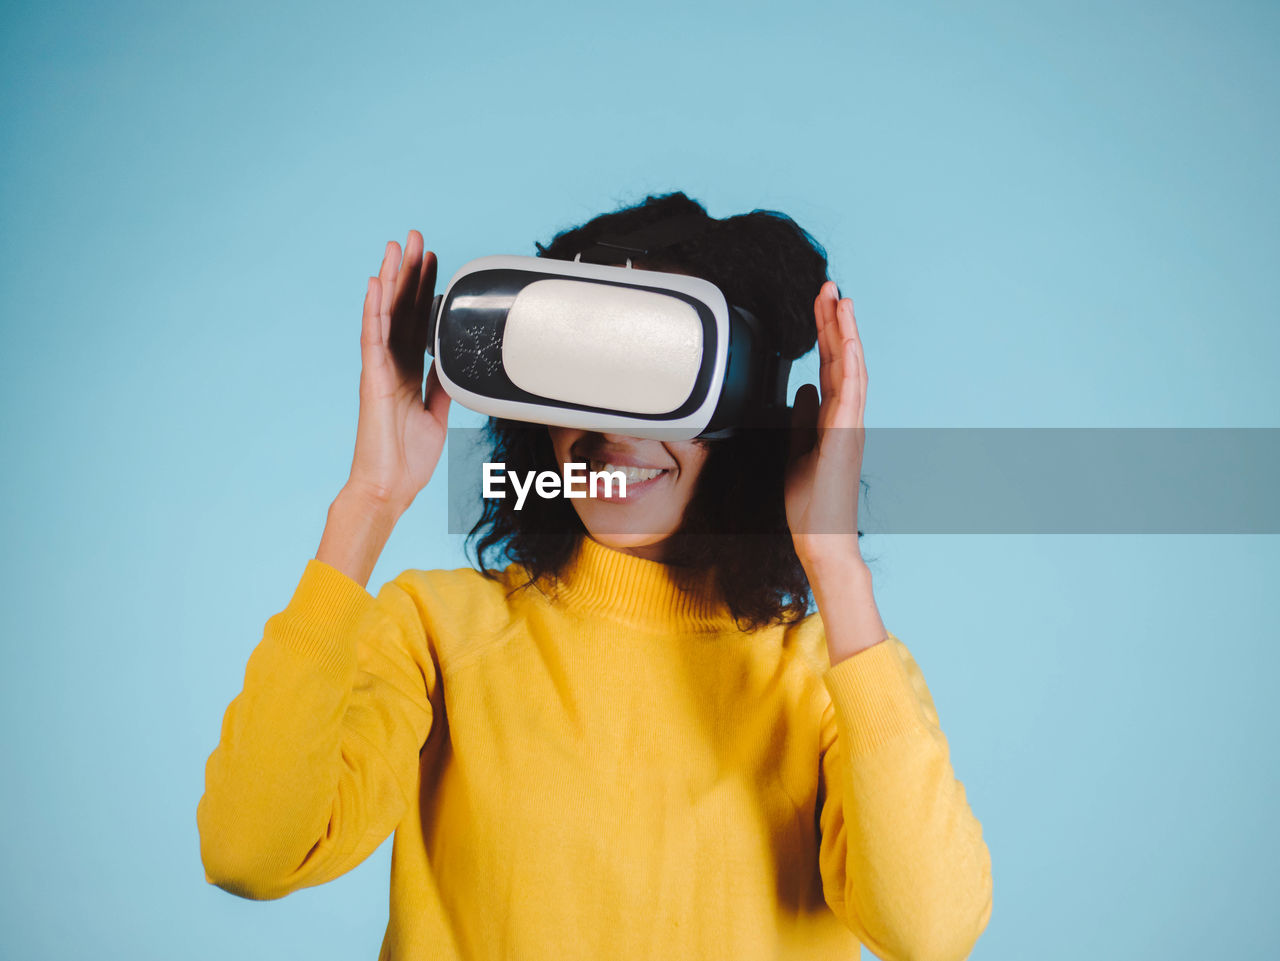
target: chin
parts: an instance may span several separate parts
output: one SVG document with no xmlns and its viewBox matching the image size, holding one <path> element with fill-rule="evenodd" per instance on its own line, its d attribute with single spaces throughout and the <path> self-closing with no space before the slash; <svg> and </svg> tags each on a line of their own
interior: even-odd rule
<svg viewBox="0 0 1280 961">
<path fill-rule="evenodd" d="M 656 546 L 666 540 L 669 535 L 640 532 L 610 531 L 594 531 L 587 528 L 592 539 L 604 546 L 615 550 L 640 548 Z"/>
<path fill-rule="evenodd" d="M 626 518 L 632 523 L 625 523 L 623 519 L 615 515 L 604 518 L 581 518 L 588 534 L 596 542 L 607 548 L 657 559 L 664 555 L 664 545 L 674 532 L 665 528 L 676 525 L 644 524 L 640 518 Z"/>
</svg>

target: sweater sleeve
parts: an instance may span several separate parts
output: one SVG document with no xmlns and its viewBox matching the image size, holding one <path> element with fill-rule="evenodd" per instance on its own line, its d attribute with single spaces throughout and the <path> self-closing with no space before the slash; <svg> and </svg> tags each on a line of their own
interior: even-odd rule
<svg viewBox="0 0 1280 961">
<path fill-rule="evenodd" d="M 832 700 L 823 717 L 819 808 L 820 830 L 819 865 L 826 902 L 874 954 L 885 961 L 961 961 L 969 956 L 992 911 L 992 881 L 990 859 L 980 824 L 968 806 L 963 786 L 952 773 L 947 742 L 921 671 L 903 643 L 891 633 L 886 639 L 826 668 L 822 677 Z"/>
<path fill-rule="evenodd" d="M 206 788 L 196 810 L 206 880 L 246 899 L 272 899 L 334 878 L 360 863 L 389 835 L 406 810 L 416 785 L 420 752 L 430 731 L 441 676 L 414 599 L 397 579 L 384 585 L 376 598 L 339 570 L 312 558 L 286 608 L 267 621 L 262 639 L 248 659 L 243 688 L 225 711 L 219 742 L 206 764 Z"/>
</svg>

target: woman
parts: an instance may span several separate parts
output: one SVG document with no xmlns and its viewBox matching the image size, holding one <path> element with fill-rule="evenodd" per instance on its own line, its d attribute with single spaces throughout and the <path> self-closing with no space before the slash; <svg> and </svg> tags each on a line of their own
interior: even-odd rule
<svg viewBox="0 0 1280 961">
<path fill-rule="evenodd" d="M 364 859 L 394 830 L 391 905 L 381 959 L 858 958 L 858 941 L 887 961 L 964 959 L 991 915 L 991 863 L 916 661 L 880 620 L 858 542 L 856 513 L 867 377 L 851 305 L 826 278 L 826 255 L 789 217 L 761 211 L 721 220 L 634 266 L 702 275 L 768 323 L 787 357 L 820 347 L 821 394 L 808 384 L 797 394 L 790 439 L 769 431 L 678 443 L 494 421 L 495 460 L 542 469 L 572 460 L 644 469 L 626 498 L 546 501 L 526 516 L 492 499 L 476 529 L 478 570 L 406 571 L 372 595 L 364 588 L 393 526 L 434 473 L 444 442 L 449 402 L 432 368 L 422 397 L 425 317 L 435 289 L 436 260 L 412 230 L 403 253 L 392 241 L 364 300 L 359 422 L 350 478 L 330 508 L 323 538 L 287 607 L 269 620 L 247 667 L 244 688 L 227 710 L 197 814 L 207 880 L 244 897 L 269 899 L 337 877 Z M 540 255 L 568 259 L 603 236 L 706 210 L 679 192 L 602 216 L 557 237 Z M 514 562 L 496 570 L 485 559 L 495 549 Z"/>
</svg>

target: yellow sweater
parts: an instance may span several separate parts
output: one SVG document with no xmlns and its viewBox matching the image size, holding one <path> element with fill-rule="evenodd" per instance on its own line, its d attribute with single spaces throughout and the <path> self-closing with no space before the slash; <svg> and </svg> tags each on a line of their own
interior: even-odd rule
<svg viewBox="0 0 1280 961">
<path fill-rule="evenodd" d="M 553 600 L 534 588 L 506 595 L 518 571 L 499 584 L 470 569 L 403 572 L 376 595 L 322 561 L 309 561 L 288 607 L 268 620 L 210 758 L 197 817 L 206 879 L 244 898 L 269 899 L 332 879 L 360 863 L 394 830 L 390 914 L 380 958 L 484 961 L 858 959 L 858 939 L 886 961 L 957 961 L 967 956 L 990 918 L 992 885 L 988 850 L 953 769 L 932 699 L 908 649 L 894 636 L 831 666 L 819 617 L 744 634 L 709 593 L 681 593 L 660 565 L 583 540 L 567 583 Z"/>
</svg>

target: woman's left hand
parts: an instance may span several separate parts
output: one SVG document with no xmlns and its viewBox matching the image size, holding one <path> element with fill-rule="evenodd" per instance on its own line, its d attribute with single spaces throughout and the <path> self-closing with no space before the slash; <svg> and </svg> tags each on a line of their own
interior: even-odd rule
<svg viewBox="0 0 1280 961">
<path fill-rule="evenodd" d="M 797 554 L 806 568 L 862 561 L 857 534 L 858 493 L 865 439 L 864 414 L 866 401 L 867 373 L 851 299 L 840 299 L 835 281 L 825 283 L 814 302 L 820 363 L 821 398 L 812 384 L 805 384 L 798 389 L 792 413 L 791 454 L 786 476 L 785 507 Z"/>
</svg>

